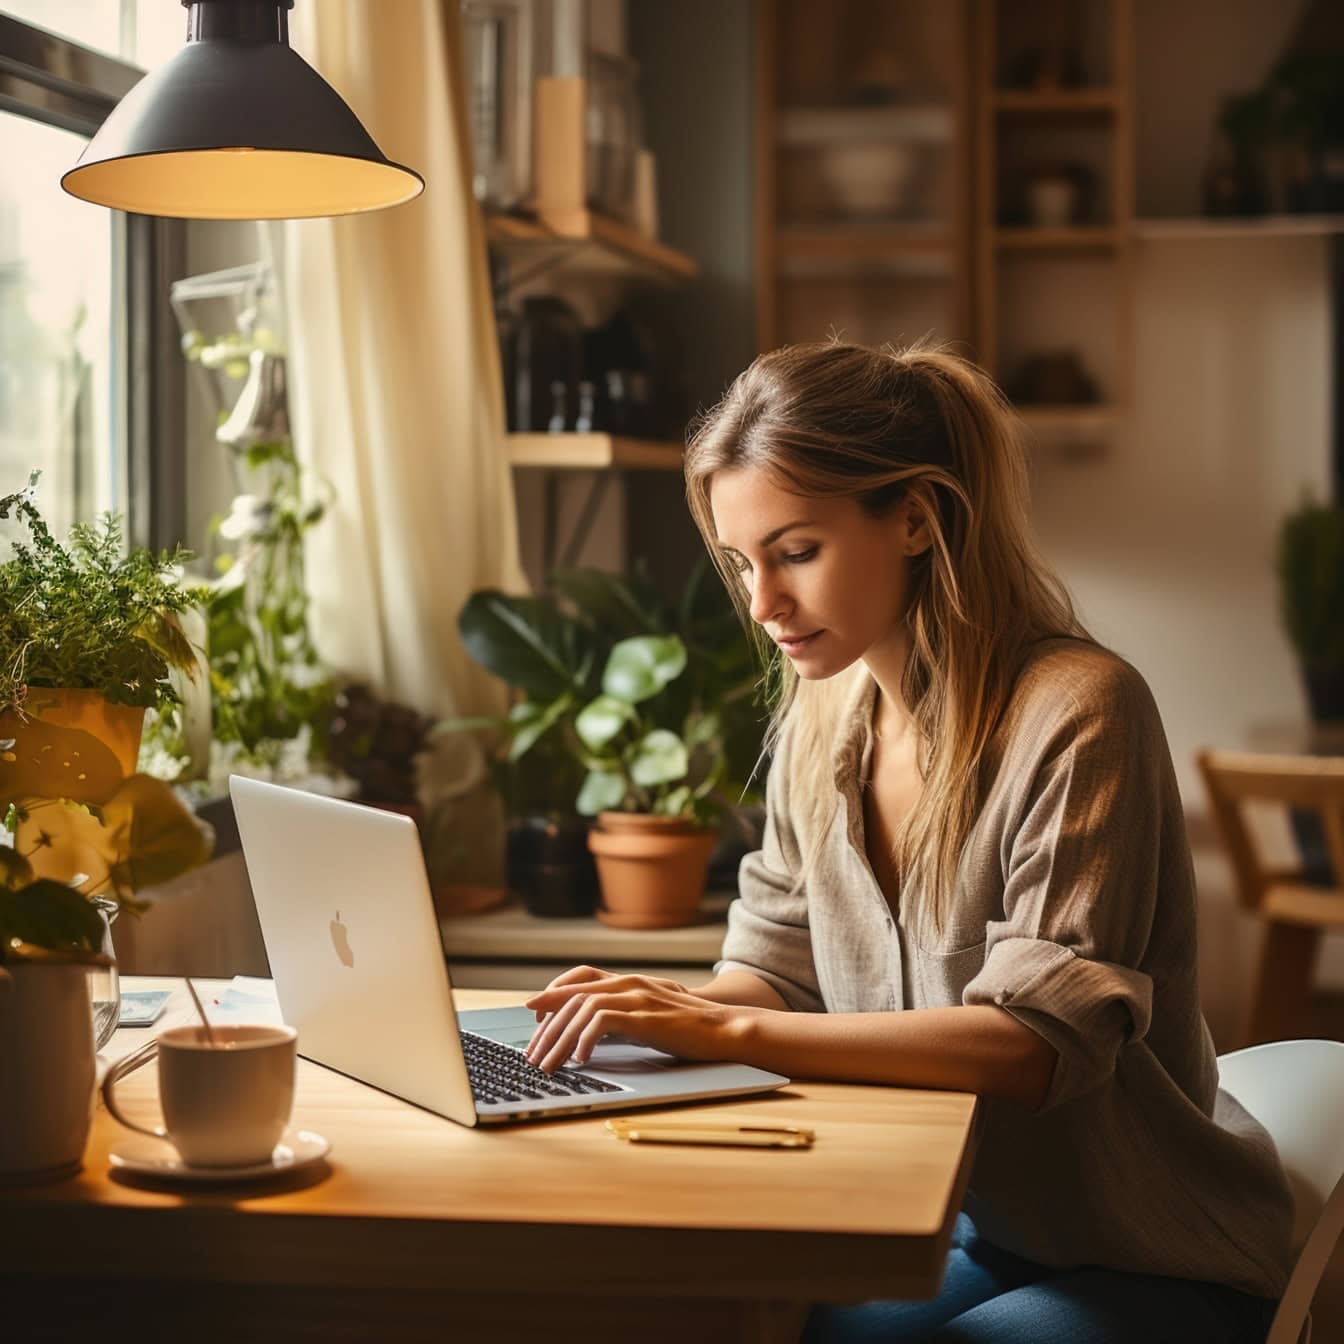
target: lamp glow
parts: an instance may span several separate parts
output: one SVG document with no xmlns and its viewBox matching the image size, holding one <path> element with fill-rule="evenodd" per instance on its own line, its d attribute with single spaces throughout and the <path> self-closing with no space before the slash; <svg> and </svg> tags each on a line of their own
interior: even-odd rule
<svg viewBox="0 0 1344 1344">
<path fill-rule="evenodd" d="M 295 0 L 180 0 L 187 12 L 187 44 L 162 66 L 146 75 L 118 104 L 60 183 L 68 193 L 93 203 L 140 214 L 203 219 L 265 219 L 318 217 L 368 211 L 402 203 L 423 192 L 424 181 L 416 171 L 387 159 L 342 98 L 288 44 L 288 13 Z"/>
</svg>

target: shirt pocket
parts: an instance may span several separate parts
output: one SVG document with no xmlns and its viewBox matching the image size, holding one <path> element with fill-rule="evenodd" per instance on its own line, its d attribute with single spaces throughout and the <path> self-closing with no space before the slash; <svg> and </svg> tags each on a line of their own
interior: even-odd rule
<svg viewBox="0 0 1344 1344">
<path fill-rule="evenodd" d="M 907 995 L 912 1008 L 961 1006 L 964 988 L 983 968 L 987 952 L 987 939 L 982 935 L 978 942 L 962 947 L 928 949 L 909 941 L 909 954 Z"/>
</svg>

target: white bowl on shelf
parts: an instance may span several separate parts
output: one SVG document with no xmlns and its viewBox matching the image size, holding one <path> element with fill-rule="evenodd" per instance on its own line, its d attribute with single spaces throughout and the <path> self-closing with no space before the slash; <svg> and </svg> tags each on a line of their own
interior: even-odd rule
<svg viewBox="0 0 1344 1344">
<path fill-rule="evenodd" d="M 844 215 L 901 217 L 912 212 L 925 185 L 930 157 L 926 146 L 908 141 L 862 141 L 857 143 L 828 145 L 817 157 L 818 169 L 828 197 L 836 213 Z"/>
</svg>

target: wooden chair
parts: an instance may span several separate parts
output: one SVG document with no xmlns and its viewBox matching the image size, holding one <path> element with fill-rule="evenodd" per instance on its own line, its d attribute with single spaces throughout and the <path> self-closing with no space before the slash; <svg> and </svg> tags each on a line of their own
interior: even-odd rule
<svg viewBox="0 0 1344 1344">
<path fill-rule="evenodd" d="M 1215 823 L 1232 860 L 1240 903 L 1257 914 L 1265 926 L 1258 968 L 1243 1042 L 1245 1046 L 1303 1035 L 1320 937 L 1327 930 L 1344 930 L 1344 768 L 1344 757 L 1268 755 L 1204 750 L 1196 757 L 1210 797 Z M 1320 819 L 1334 881 L 1328 886 L 1304 880 L 1302 866 L 1272 867 L 1264 863 L 1249 826 L 1243 805 L 1254 801 L 1315 813 Z"/>
</svg>

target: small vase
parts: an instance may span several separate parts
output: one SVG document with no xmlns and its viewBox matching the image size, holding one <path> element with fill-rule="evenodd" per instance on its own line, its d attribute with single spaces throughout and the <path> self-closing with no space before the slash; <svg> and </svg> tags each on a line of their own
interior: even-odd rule
<svg viewBox="0 0 1344 1344">
<path fill-rule="evenodd" d="M 0 1185 L 62 1180 L 79 1171 L 90 1128 L 95 1082 L 95 1063 L 87 966 L 78 962 L 15 962 L 0 968 Z"/>
</svg>

